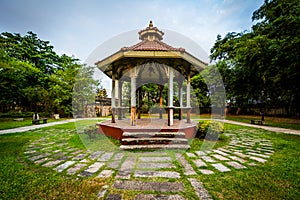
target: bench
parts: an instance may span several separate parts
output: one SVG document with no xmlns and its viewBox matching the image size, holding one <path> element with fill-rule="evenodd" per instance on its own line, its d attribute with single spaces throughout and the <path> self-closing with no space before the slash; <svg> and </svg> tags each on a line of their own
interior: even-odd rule
<svg viewBox="0 0 300 200">
<path fill-rule="evenodd" d="M 42 121 L 44 125 L 45 124 L 47 123 L 47 118 L 43 118 L 41 119 L 36 119 L 32 120 L 32 123 L 33 125 L 37 125 L 41 123 Z"/>
<path fill-rule="evenodd" d="M 251 119 L 251 121 L 250 119 L 251 124 L 256 124 L 257 123 L 259 125 L 264 125 L 264 121 L 262 120 Z"/>
</svg>

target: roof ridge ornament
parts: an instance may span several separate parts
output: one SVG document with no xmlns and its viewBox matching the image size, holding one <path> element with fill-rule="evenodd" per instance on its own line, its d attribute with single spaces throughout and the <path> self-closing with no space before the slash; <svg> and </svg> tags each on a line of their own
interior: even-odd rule
<svg viewBox="0 0 300 200">
<path fill-rule="evenodd" d="M 149 27 L 150 28 L 154 27 L 153 26 L 152 20 L 150 20 Z"/>
<path fill-rule="evenodd" d="M 163 40 L 163 38 L 164 32 L 163 32 L 156 27 L 153 26 L 153 23 L 151 19 L 149 24 L 147 28 L 140 31 L 139 32 L 139 39 L 142 40 L 154 41 L 155 40 L 159 41 Z"/>
</svg>

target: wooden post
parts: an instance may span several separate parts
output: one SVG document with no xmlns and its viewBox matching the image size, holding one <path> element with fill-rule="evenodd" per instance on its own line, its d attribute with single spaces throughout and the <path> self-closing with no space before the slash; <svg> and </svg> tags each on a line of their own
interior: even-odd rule
<svg viewBox="0 0 300 200">
<path fill-rule="evenodd" d="M 159 93 L 160 94 L 159 101 L 160 110 L 159 111 L 159 119 L 160 119 L 164 118 L 162 116 L 163 102 L 162 95 L 163 85 L 158 85 Z"/>
<path fill-rule="evenodd" d="M 136 68 L 132 68 L 134 69 L 131 69 L 131 125 L 134 126 L 136 125 Z"/>
<path fill-rule="evenodd" d="M 115 74 L 113 69 L 112 78 L 112 87 L 111 98 L 112 96 L 111 101 L 112 118 L 112 123 L 113 123 L 117 122 L 115 120 Z"/>
<path fill-rule="evenodd" d="M 187 107 L 186 105 L 187 109 L 187 123 L 188 123 L 192 122 L 190 120 L 191 109 L 190 98 L 190 83 L 191 81 L 190 72 L 188 72 L 187 81 L 187 92 L 186 90 L 187 98 L 186 96 L 187 100 Z"/>
<path fill-rule="evenodd" d="M 118 120 L 122 120 L 122 81 L 120 80 L 118 80 Z"/>
<path fill-rule="evenodd" d="M 179 111 L 179 120 L 182 120 L 182 113 L 183 101 L 183 97 L 182 99 L 183 95 L 182 97 L 183 93 L 182 81 L 182 77 L 180 77 L 179 84 L 179 89 L 178 87 L 179 91 L 178 94 L 179 92 L 179 102 L 180 106 Z"/>
</svg>

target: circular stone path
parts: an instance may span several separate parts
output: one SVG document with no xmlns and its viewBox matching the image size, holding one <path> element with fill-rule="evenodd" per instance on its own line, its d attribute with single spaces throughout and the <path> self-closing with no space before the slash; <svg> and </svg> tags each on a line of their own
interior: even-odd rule
<svg viewBox="0 0 300 200">
<path fill-rule="evenodd" d="M 229 129 L 225 134 L 231 137 L 231 141 L 229 145 L 208 151 L 180 152 L 176 153 L 169 151 L 140 152 L 136 153 L 123 151 L 109 152 L 100 150 L 96 151 L 85 150 L 72 147 L 68 144 L 68 140 L 75 134 L 78 133 L 74 130 L 60 130 L 51 129 L 49 130 L 35 130 L 43 135 L 43 137 L 30 143 L 24 153 L 27 158 L 35 164 L 51 168 L 56 171 L 74 177 L 78 176 L 83 177 L 109 178 L 113 180 L 113 184 L 104 186 L 97 196 L 100 199 L 122 199 L 121 194 L 122 190 L 134 191 L 138 192 L 134 199 L 185 199 L 184 194 L 185 186 L 182 180 L 187 180 L 194 190 L 195 194 L 201 199 L 212 199 L 203 186 L 201 182 L 197 180 L 197 176 L 207 176 L 217 173 L 225 173 L 234 170 L 244 170 L 251 166 L 262 165 L 274 152 L 271 141 L 260 138 L 260 130 L 255 130 L 243 129 L 235 130 L 235 134 L 231 134 Z M 156 178 L 160 178 L 160 181 L 152 181 Z"/>
</svg>

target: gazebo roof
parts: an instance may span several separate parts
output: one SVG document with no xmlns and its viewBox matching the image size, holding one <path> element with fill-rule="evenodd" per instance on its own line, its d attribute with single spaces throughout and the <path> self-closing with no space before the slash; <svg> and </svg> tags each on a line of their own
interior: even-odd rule
<svg viewBox="0 0 300 200">
<path fill-rule="evenodd" d="M 95 63 L 101 71 L 103 71 L 107 76 L 112 77 L 113 71 L 118 72 L 117 79 L 118 79 L 129 70 L 128 67 L 130 64 L 130 68 L 148 63 L 158 63 L 170 66 L 184 74 L 190 73 L 191 76 L 198 74 L 201 71 L 208 65 L 204 62 L 190 54 L 183 48 L 176 48 L 162 42 L 164 33 L 157 28 L 158 27 L 154 27 L 151 20 L 149 25 L 146 29 L 139 31 L 139 37 L 142 41 L 132 46 L 128 47 L 122 47 L 119 51 L 104 59 Z"/>
<path fill-rule="evenodd" d="M 183 52 L 186 50 L 182 48 L 175 48 L 161 41 L 157 40 L 149 41 L 151 40 L 145 39 L 144 40 L 130 47 L 124 47 L 120 49 L 123 51 L 127 51 L 131 50 L 136 51 L 178 51 Z"/>
</svg>

